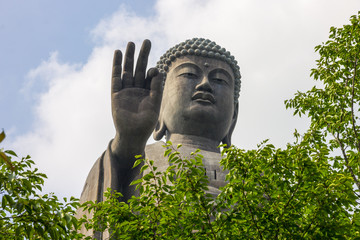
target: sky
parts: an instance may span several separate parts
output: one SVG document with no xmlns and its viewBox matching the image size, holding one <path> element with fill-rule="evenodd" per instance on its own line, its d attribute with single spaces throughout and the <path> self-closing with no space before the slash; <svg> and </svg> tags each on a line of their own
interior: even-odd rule
<svg viewBox="0 0 360 240">
<path fill-rule="evenodd" d="M 283 147 L 289 142 L 293 142 L 293 130 L 305 131 L 309 121 L 305 118 L 292 117 L 292 111 L 285 109 L 284 100 L 289 99 L 298 91 L 306 91 L 316 84 L 310 77 L 310 69 L 316 66 L 315 61 L 318 57 L 313 48 L 327 40 L 331 26 L 341 27 L 349 22 L 349 18 L 360 10 L 360 0 L 332 0 L 173 0 L 110 0 L 106 1 L 84 0 L 75 1 L 17 0 L 10 1 L 0 0 L 0 107 L 2 114 L 0 118 L 0 127 L 6 131 L 7 138 L 0 148 L 13 149 L 22 156 L 31 155 L 40 171 L 49 175 L 43 192 L 53 192 L 60 197 L 71 196 L 79 197 L 88 172 L 115 134 L 111 116 L 110 99 L 110 80 L 112 56 L 115 49 L 125 50 L 128 41 L 134 41 L 138 49 L 144 39 L 150 39 L 153 43 L 148 66 L 153 66 L 164 52 L 175 44 L 194 37 L 209 38 L 229 50 L 239 63 L 242 76 L 238 122 L 232 137 L 233 144 L 243 149 L 253 149 L 266 138 L 277 147 Z"/>
</svg>

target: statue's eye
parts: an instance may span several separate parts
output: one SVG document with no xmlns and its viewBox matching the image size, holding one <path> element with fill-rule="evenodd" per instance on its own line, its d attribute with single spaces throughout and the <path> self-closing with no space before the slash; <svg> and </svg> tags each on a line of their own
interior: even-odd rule
<svg viewBox="0 0 360 240">
<path fill-rule="evenodd" d="M 225 74 L 221 71 L 216 71 L 212 73 L 211 73 L 209 77 L 213 83 L 218 84 L 229 84 L 229 79 L 226 74 Z"/>
<path fill-rule="evenodd" d="M 229 84 L 227 80 L 222 78 L 217 78 L 215 77 L 211 79 L 213 83 L 214 82 L 215 84 L 224 85 L 228 85 Z"/>
<path fill-rule="evenodd" d="M 179 75 L 179 76 L 187 78 L 197 78 L 197 75 L 194 73 L 190 72 L 186 72 Z"/>
<path fill-rule="evenodd" d="M 212 80 L 217 83 L 226 83 L 226 80 L 219 78 L 213 78 Z"/>
</svg>

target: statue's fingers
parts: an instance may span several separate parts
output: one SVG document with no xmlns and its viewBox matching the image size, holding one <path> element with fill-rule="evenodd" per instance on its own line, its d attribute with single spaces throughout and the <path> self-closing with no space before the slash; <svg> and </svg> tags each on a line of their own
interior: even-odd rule
<svg viewBox="0 0 360 240">
<path fill-rule="evenodd" d="M 115 50 L 114 54 L 113 63 L 112 75 L 111 90 L 112 93 L 120 91 L 122 87 L 121 73 L 122 71 L 122 52 L 119 50 Z"/>
<path fill-rule="evenodd" d="M 150 97 L 156 104 L 157 102 L 160 108 L 161 101 L 163 92 L 163 88 L 164 74 L 159 72 L 158 73 L 158 74 L 151 79 L 150 93 Z"/>
<path fill-rule="evenodd" d="M 147 75 L 145 76 L 147 76 L 145 80 L 145 88 L 150 90 L 151 86 L 151 82 L 152 78 L 156 76 L 157 74 L 158 76 L 159 70 L 156 68 L 151 68 L 147 71 Z"/>
<path fill-rule="evenodd" d="M 135 82 L 135 87 L 144 87 L 145 83 L 145 76 L 149 53 L 151 48 L 151 44 L 150 40 L 146 39 L 145 39 L 140 50 L 139 55 L 136 66 L 134 78 Z"/>
<path fill-rule="evenodd" d="M 133 75 L 134 57 L 135 45 L 133 42 L 129 42 L 127 46 L 127 47 L 124 60 L 124 64 L 123 77 L 122 75 L 123 81 L 123 87 L 130 87 L 134 85 L 133 80 Z"/>
</svg>

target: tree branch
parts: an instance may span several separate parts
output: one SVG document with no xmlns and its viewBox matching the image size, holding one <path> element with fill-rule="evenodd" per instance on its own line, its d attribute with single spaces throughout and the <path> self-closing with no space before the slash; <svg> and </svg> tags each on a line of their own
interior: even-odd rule
<svg viewBox="0 0 360 240">
<path fill-rule="evenodd" d="M 259 228 L 256 221 L 249 203 L 246 196 L 247 196 L 245 191 L 243 186 L 242 188 L 243 194 L 245 198 L 245 202 L 248 208 L 251 215 L 252 220 L 258 232 L 260 239 L 263 239 L 263 237 Z"/>
<path fill-rule="evenodd" d="M 360 191 L 360 183 L 356 177 L 356 175 L 355 175 L 351 166 L 349 166 L 349 162 L 346 154 L 345 149 L 342 143 L 339 138 L 339 133 L 337 133 L 337 137 L 335 137 L 336 141 L 339 143 L 345 162 L 346 166 L 350 172 L 353 179 L 354 179 L 355 183 L 357 186 Z"/>
<path fill-rule="evenodd" d="M 352 124 L 353 129 L 355 137 L 357 144 L 358 151 L 360 152 L 360 143 L 357 132 L 356 127 L 356 122 L 354 114 L 354 104 L 355 86 L 355 81 L 357 70 L 357 64 L 358 60 L 357 57 L 356 57 L 354 65 L 354 74 L 352 80 L 352 89 L 351 106 Z M 358 51 L 357 56 L 359 53 Z"/>
</svg>

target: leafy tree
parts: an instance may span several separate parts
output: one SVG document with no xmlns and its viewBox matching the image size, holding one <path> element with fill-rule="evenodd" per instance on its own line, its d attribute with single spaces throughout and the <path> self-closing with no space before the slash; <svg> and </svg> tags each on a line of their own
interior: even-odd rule
<svg viewBox="0 0 360 240">
<path fill-rule="evenodd" d="M 325 43 L 314 48 L 320 54 L 320 58 L 317 62 L 317 68 L 311 70 L 311 75 L 316 80 L 321 81 L 324 87 L 320 88 L 314 87 L 309 91 L 305 93 L 298 92 L 292 100 L 286 101 L 286 106 L 296 109 L 294 114 L 306 114 L 311 120 L 310 130 L 319 131 L 323 137 L 322 142 L 329 144 L 329 150 L 335 154 L 329 160 L 334 162 L 333 167 L 341 171 L 343 170 L 353 178 L 358 190 L 360 189 L 360 128 L 359 124 L 360 88 L 360 11 L 359 15 L 350 17 L 351 25 L 345 25 L 341 28 L 331 27 L 330 32 L 329 40 Z"/>
<path fill-rule="evenodd" d="M 42 188 L 46 175 L 38 172 L 37 168 L 33 169 L 34 161 L 28 156 L 15 161 L 18 157 L 14 151 L 0 149 L 0 239 L 81 239 L 82 235 L 77 233 L 77 229 L 79 225 L 78 221 L 74 216 L 75 210 L 79 205 L 78 200 L 72 197 L 68 201 L 65 197 L 63 203 L 53 194 L 38 195 Z M 5 137 L 5 133 L 1 131 L 0 138 L 1 143 Z"/>
<path fill-rule="evenodd" d="M 182 158 L 177 150 L 168 143 L 165 155 L 169 155 L 170 167 L 164 172 L 157 171 L 151 160 L 138 159 L 134 165 L 143 164 L 142 170 L 149 168 L 150 172 L 134 183 L 142 195 L 130 199 L 128 203 L 118 201 L 120 194 L 110 190 L 106 194 L 107 201 L 99 203 L 86 202 L 83 206 L 90 211 L 94 211 L 94 219 L 89 219 L 86 226 L 97 231 L 109 231 L 114 238 L 123 239 L 360 239 L 360 128 L 359 124 L 360 92 L 360 12 L 349 19 L 351 23 L 340 28 L 331 27 L 329 40 L 314 49 L 321 55 L 316 68 L 312 69 L 311 76 L 322 83 L 322 87 L 315 87 L 304 93 L 298 92 L 293 99 L 285 101 L 286 107 L 294 109 L 294 115 L 307 115 L 312 122 L 305 134 L 294 133 L 295 141 L 289 144 L 283 149 L 277 148 L 265 141 L 254 150 L 244 150 L 233 147 L 223 149 L 222 166 L 230 171 L 227 177 L 228 184 L 222 188 L 222 192 L 215 198 L 206 193 L 208 180 L 202 167 L 202 157 L 199 152 L 194 153 L 191 159 Z"/>
<path fill-rule="evenodd" d="M 281 239 L 352 239 L 356 236 L 360 238 L 360 216 L 356 196 L 352 186 L 352 178 L 347 178 L 343 173 L 332 170 L 328 162 L 329 152 L 326 145 L 322 143 L 319 133 L 305 135 L 303 141 L 289 144 L 286 149 L 276 149 L 270 144 L 261 144 L 257 150 L 245 151 L 234 147 L 224 150 L 225 157 L 221 164 L 230 171 L 228 178 L 229 183 L 222 189 L 222 193 L 214 199 L 206 191 L 207 178 L 202 167 L 202 157 L 198 152 L 190 159 L 182 159 L 175 148 L 168 159 L 173 165 L 164 172 L 158 172 L 152 161 L 146 160 L 143 169 L 149 167 L 151 171 L 138 181 L 134 182 L 142 194 L 129 200 L 129 204 L 117 200 L 122 195 L 108 190 L 106 196 L 107 200 L 99 203 L 86 203 L 88 210 L 96 212 L 86 227 L 101 231 L 111 229 L 111 233 L 119 239 Z"/>
<path fill-rule="evenodd" d="M 109 189 L 105 196 L 108 200 L 96 204 L 91 202 L 85 203 L 85 209 L 92 211 L 95 210 L 95 214 L 92 220 L 88 223 L 87 227 L 100 231 L 105 231 L 110 228 L 112 230 L 112 234 L 122 239 L 137 239 L 172 238 L 176 239 L 193 238 L 207 234 L 209 230 L 213 225 L 211 222 L 213 214 L 211 209 L 217 206 L 211 196 L 205 192 L 208 180 L 202 167 L 202 156 L 193 152 L 193 159 L 182 159 L 177 151 L 171 152 L 171 148 L 164 153 L 169 156 L 169 162 L 173 165 L 168 168 L 166 172 L 159 172 L 151 160 L 139 159 L 135 162 L 135 166 L 144 162 L 141 172 L 150 167 L 150 172 L 142 178 L 131 184 L 136 184 L 141 193 L 140 197 L 132 197 L 129 201 L 129 205 L 123 202 L 119 202 L 120 193 L 113 192 Z M 166 147 L 172 147 L 169 143 Z"/>
</svg>

